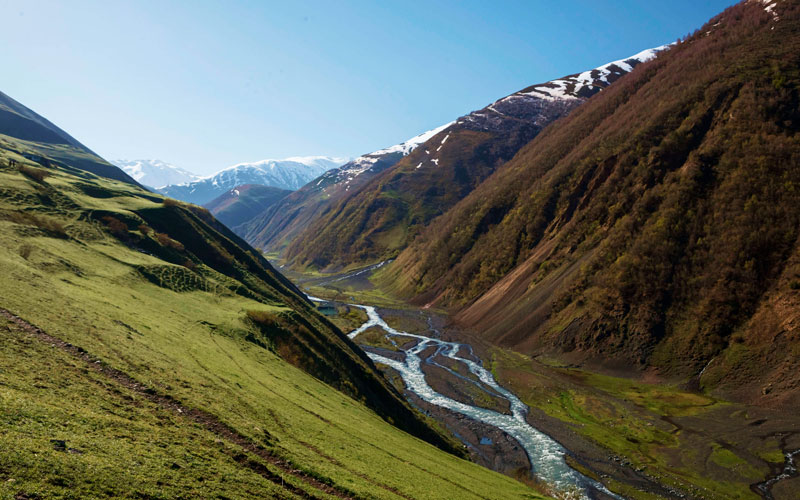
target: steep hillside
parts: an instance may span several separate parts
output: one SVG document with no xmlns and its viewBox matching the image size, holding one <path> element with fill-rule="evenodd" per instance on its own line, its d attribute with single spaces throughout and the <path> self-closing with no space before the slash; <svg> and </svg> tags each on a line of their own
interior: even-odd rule
<svg viewBox="0 0 800 500">
<path fill-rule="evenodd" d="M 111 163 L 124 171 L 138 182 L 153 189 L 161 188 L 171 184 L 182 184 L 198 180 L 202 177 L 171 164 L 155 159 L 143 160 L 112 160 Z"/>
<path fill-rule="evenodd" d="M 646 51 L 621 61 L 616 61 L 588 71 L 526 88 L 465 116 L 440 131 L 398 163 L 334 205 L 329 205 L 287 247 L 285 257 L 295 266 L 335 269 L 361 265 L 394 257 L 431 220 L 451 207 L 475 188 L 551 122 L 563 116 L 643 61 L 653 57 L 660 48 Z"/>
<path fill-rule="evenodd" d="M 241 235 L 243 231 L 239 226 L 246 224 L 254 217 L 269 209 L 292 192 L 292 191 L 266 186 L 251 184 L 245 184 L 234 188 L 204 205 L 215 217 L 237 233 Z"/>
<path fill-rule="evenodd" d="M 364 155 L 340 167 L 328 171 L 285 198 L 248 223 L 241 233 L 250 244 L 269 252 L 282 251 L 288 243 L 322 213 L 351 193 L 356 192 L 368 183 L 374 177 L 394 165 L 418 146 L 452 124 L 447 124 L 414 137 L 402 143 Z"/>
<path fill-rule="evenodd" d="M 52 123 L 2 92 L 0 92 L 0 137 L 13 138 L 21 153 L 33 161 L 42 162 L 46 156 L 48 162 L 58 162 L 82 169 L 105 177 L 135 184 L 132 178 L 116 167 L 110 164 Z"/>
<path fill-rule="evenodd" d="M 800 226 L 800 91 L 800 6 L 797 1 L 769 2 L 748 1 L 726 10 L 686 40 L 645 65 L 536 138 L 482 186 L 433 224 L 394 262 L 381 279 L 417 300 L 460 309 L 458 319 L 496 342 L 530 352 L 560 351 L 573 359 L 621 368 L 650 368 L 661 376 L 689 378 L 701 386 L 735 388 L 743 399 L 790 403 L 799 401 L 800 271 L 798 265 Z"/>
<path fill-rule="evenodd" d="M 444 452 L 398 428 L 453 452 L 457 445 L 411 408 L 341 332 L 316 311 L 303 295 L 255 252 L 202 208 L 167 200 L 135 186 L 52 163 L 44 168 L 22 156 L 19 144 L 0 138 L 0 364 L 0 496 L 6 498 L 144 497 L 311 498 L 486 498 L 498 492 L 509 499 L 534 495 L 526 486 Z"/>
<path fill-rule="evenodd" d="M 294 157 L 281 160 L 266 160 L 250 163 L 241 163 L 225 169 L 213 175 L 185 184 L 164 186 L 159 192 L 173 198 L 192 203 L 201 204 L 207 203 L 227 191 L 244 184 L 257 184 L 289 190 L 296 190 L 330 169 L 338 167 L 348 160 L 345 159 L 317 156 L 308 157 Z"/>
</svg>

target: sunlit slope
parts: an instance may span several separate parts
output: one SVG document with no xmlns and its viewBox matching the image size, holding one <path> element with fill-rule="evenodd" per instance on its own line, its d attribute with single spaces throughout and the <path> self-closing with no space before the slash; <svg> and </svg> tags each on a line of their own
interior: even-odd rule
<svg viewBox="0 0 800 500">
<path fill-rule="evenodd" d="M 522 484 L 451 455 L 387 423 L 389 419 L 446 449 L 453 442 L 418 418 L 350 344 L 302 299 L 296 289 L 199 209 L 173 204 L 133 186 L 62 168 L 41 169 L 10 150 L 17 145 L 6 142 L 0 154 L 0 307 L 68 344 L 48 341 L 1 317 L 0 436 L 0 498 L 37 494 L 48 497 L 149 495 L 153 498 L 182 496 L 239 498 L 277 496 L 387 498 L 523 498 L 537 496 Z M 26 172 L 8 166 L 11 158 Z"/>
</svg>

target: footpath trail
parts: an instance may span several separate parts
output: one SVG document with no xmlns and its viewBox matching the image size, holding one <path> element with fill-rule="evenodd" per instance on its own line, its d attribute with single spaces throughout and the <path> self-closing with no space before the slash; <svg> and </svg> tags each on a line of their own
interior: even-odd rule
<svg viewBox="0 0 800 500">
<path fill-rule="evenodd" d="M 4 308 L 0 308 L 0 315 L 11 321 L 36 339 L 59 349 L 82 361 L 87 367 L 156 404 L 160 407 L 199 424 L 220 438 L 238 446 L 242 452 L 231 457 L 242 466 L 248 468 L 299 498 L 319 500 L 334 497 L 344 499 L 355 499 L 356 495 L 342 488 L 324 483 L 295 468 L 289 462 L 251 440 L 220 420 L 217 416 L 205 411 L 187 406 L 167 394 L 162 394 L 140 382 L 118 369 L 111 367 L 82 348 L 66 342 L 46 332 Z M 293 478 L 305 485 L 306 489 L 291 483 L 289 478 Z"/>
</svg>

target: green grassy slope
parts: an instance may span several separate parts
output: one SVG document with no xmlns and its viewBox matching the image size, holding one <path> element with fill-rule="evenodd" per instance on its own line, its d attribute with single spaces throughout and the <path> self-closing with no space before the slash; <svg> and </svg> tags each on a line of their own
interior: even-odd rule
<svg viewBox="0 0 800 500">
<path fill-rule="evenodd" d="M 796 260 L 800 222 L 800 116 L 797 111 L 800 100 L 800 4 L 787 0 L 777 2 L 778 19 L 759 2 L 744 2 L 723 12 L 686 40 L 630 74 L 534 140 L 500 171 L 434 224 L 382 276 L 385 283 L 402 283 L 398 291 L 421 300 L 461 308 L 460 320 L 479 329 L 494 341 L 529 351 L 555 350 L 626 367 L 655 367 L 669 376 L 696 376 L 708 365 L 714 386 L 748 372 L 736 384 L 750 383 L 749 399 L 757 398 L 773 384 L 781 398 L 797 398 L 798 270 Z"/>
<path fill-rule="evenodd" d="M 112 495 L 143 498 L 279 496 L 386 498 L 513 498 L 538 497 L 524 485 L 449 454 L 387 423 L 393 422 L 447 449 L 453 442 L 434 430 L 399 397 L 335 327 L 314 311 L 289 282 L 273 272 L 267 263 L 202 210 L 167 201 L 133 186 L 59 166 L 45 169 L 49 175 L 37 181 L 36 165 L 13 151 L 19 145 L 7 140 L 0 150 L 0 306 L 70 345 L 51 343 L 4 321 L 0 324 L 0 441 L 0 499 L 21 495 L 71 498 Z M 30 171 L 7 166 L 11 158 Z"/>
</svg>

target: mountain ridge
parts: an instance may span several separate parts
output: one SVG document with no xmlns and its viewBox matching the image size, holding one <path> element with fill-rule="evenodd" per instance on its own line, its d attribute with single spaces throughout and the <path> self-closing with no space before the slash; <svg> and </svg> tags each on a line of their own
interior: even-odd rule
<svg viewBox="0 0 800 500">
<path fill-rule="evenodd" d="M 204 205 L 218 219 L 238 234 L 242 233 L 240 226 L 248 224 L 251 219 L 277 203 L 291 193 L 291 191 L 273 187 L 254 184 L 243 184 L 230 190 Z"/>
<path fill-rule="evenodd" d="M 176 185 L 169 185 L 159 189 L 160 193 L 180 200 L 198 204 L 203 204 L 208 202 L 227 191 L 243 184 L 259 184 L 294 191 L 325 172 L 346 162 L 346 158 L 338 158 L 322 156 L 308 156 L 306 157 L 292 157 L 281 160 L 268 159 L 255 162 L 246 162 L 227 167 L 214 174 L 204 177 L 192 182 Z"/>
<path fill-rule="evenodd" d="M 625 59 L 605 64 L 595 69 L 527 87 L 464 116 L 445 127 L 394 165 L 372 178 L 360 189 L 338 199 L 335 205 L 328 206 L 286 245 L 284 257 L 291 266 L 332 270 L 354 265 L 359 266 L 392 258 L 407 245 L 428 222 L 451 207 L 470 192 L 550 123 L 563 116 L 618 79 L 643 61 L 647 61 L 666 46 L 645 50 Z M 247 234 L 253 244 L 260 247 L 270 236 L 251 229 Z"/>
<path fill-rule="evenodd" d="M 135 180 L 120 169 L 115 167 L 51 122 L 2 92 L 0 92 L 0 135 L 4 135 L 15 139 L 12 147 L 31 158 L 37 157 L 60 162 L 106 177 L 137 185 Z"/>
<path fill-rule="evenodd" d="M 133 178 L 138 182 L 151 188 L 157 190 L 172 184 L 181 184 L 201 179 L 201 176 L 193 173 L 169 163 L 156 159 L 145 159 L 133 160 L 117 159 L 110 162 L 120 168 Z"/>
<path fill-rule="evenodd" d="M 484 332 L 486 339 L 530 353 L 555 353 L 577 362 L 657 371 L 667 377 L 693 378 L 699 387 L 726 388 L 743 400 L 789 404 L 800 396 L 792 369 L 797 363 L 785 354 L 796 348 L 796 315 L 785 305 L 797 303 L 797 239 L 796 160 L 800 122 L 797 109 L 800 7 L 794 2 L 773 2 L 773 12 L 751 0 L 725 10 L 697 32 L 537 137 L 491 178 L 427 228 L 378 279 L 419 303 L 452 307 L 460 324 Z M 775 315 L 769 323 L 757 323 L 769 310 Z"/>
<path fill-rule="evenodd" d="M 237 230 L 248 242 L 267 251 L 282 251 L 291 239 L 306 227 L 313 218 L 350 192 L 358 190 L 373 177 L 396 163 L 433 135 L 452 124 L 452 122 L 418 135 L 398 144 L 363 155 L 337 168 L 329 170 L 252 219 Z"/>
</svg>

